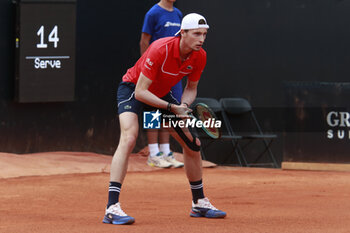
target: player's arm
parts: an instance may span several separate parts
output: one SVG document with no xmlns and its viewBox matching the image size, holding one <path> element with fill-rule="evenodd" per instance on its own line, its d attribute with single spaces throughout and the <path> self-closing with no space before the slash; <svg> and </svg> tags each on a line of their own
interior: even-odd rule
<svg viewBox="0 0 350 233">
<path fill-rule="evenodd" d="M 152 80 L 148 78 L 141 72 L 135 89 L 135 98 L 140 101 L 148 105 L 158 108 L 163 109 L 167 109 L 176 114 L 181 115 L 185 115 L 191 109 L 188 109 L 186 105 L 180 105 L 170 104 L 170 108 L 168 102 L 159 98 L 148 90 L 151 84 L 152 84 Z"/>
<path fill-rule="evenodd" d="M 159 98 L 148 90 L 151 84 L 152 84 L 152 80 L 148 78 L 141 72 L 135 89 L 135 98 L 140 101 L 148 105 L 159 108 L 164 109 L 168 108 L 167 107 L 168 102 L 165 101 Z"/>
<path fill-rule="evenodd" d="M 206 64 L 206 54 L 204 50 L 202 50 L 200 59 L 198 59 L 195 68 L 192 73 L 188 75 L 186 87 L 185 88 L 181 99 L 181 103 L 191 105 L 195 99 L 197 95 L 197 87 L 203 71 Z"/>
<path fill-rule="evenodd" d="M 197 95 L 197 90 L 198 82 L 200 81 L 194 81 L 188 80 L 185 88 L 184 89 L 183 94 L 181 99 L 181 103 L 190 106 L 193 102 L 195 99 Z"/>
<path fill-rule="evenodd" d="M 143 32 L 141 35 L 140 44 L 140 51 L 141 57 L 145 51 L 146 51 L 149 46 L 151 38 L 151 35 L 147 33 Z"/>
</svg>

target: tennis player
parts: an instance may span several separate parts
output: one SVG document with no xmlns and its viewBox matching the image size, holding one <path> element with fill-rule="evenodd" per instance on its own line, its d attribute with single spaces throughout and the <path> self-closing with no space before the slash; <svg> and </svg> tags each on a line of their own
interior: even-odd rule
<svg viewBox="0 0 350 233">
<path fill-rule="evenodd" d="M 144 107 L 150 106 L 156 108 L 166 110 L 180 116 L 184 116 L 192 110 L 188 108 L 196 97 L 198 83 L 206 62 L 206 53 L 202 48 L 209 27 L 204 17 L 194 12 L 185 16 L 181 23 L 181 28 L 176 37 L 163 38 L 153 42 L 132 68 L 129 69 L 123 77 L 118 89 L 118 110 L 121 132 L 119 144 L 113 158 L 111 166 L 108 202 L 103 222 L 111 224 L 131 224 L 136 220 L 123 211 L 119 202 L 119 196 L 122 184 L 126 174 L 128 165 L 128 159 L 135 145 L 139 130 L 138 117 Z M 200 141 L 191 130 L 184 130 L 176 127 L 170 134 L 180 143 L 183 149 L 185 169 L 192 193 L 192 208 L 189 216 L 196 217 L 219 218 L 225 217 L 226 213 L 214 207 L 210 202 L 208 198 L 204 196 L 202 180 L 202 162 L 200 154 Z M 185 76 L 189 77 L 180 103 L 171 95 L 170 89 Z"/>
</svg>

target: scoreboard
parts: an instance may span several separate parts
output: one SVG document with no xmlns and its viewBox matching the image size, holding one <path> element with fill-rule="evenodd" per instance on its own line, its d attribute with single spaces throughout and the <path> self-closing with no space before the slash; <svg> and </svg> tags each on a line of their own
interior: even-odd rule
<svg viewBox="0 0 350 233">
<path fill-rule="evenodd" d="M 75 93 L 75 41 L 76 35 L 76 0 L 21 0 L 16 2 L 16 32 L 15 45 L 16 49 L 15 62 L 15 97 L 18 102 L 56 102 L 73 101 Z"/>
</svg>

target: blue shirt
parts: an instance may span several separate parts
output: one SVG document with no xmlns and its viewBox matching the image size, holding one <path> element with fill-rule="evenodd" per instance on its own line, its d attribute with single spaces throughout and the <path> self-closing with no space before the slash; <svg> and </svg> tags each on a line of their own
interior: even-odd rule
<svg viewBox="0 0 350 233">
<path fill-rule="evenodd" d="M 142 30 L 142 32 L 152 35 L 150 42 L 151 43 L 157 39 L 170 36 L 174 36 L 174 34 L 180 30 L 181 24 L 182 14 L 180 10 L 175 7 L 173 7 L 174 10 L 170 12 L 170 11 L 164 9 L 157 4 L 156 4 L 146 13 Z"/>
</svg>

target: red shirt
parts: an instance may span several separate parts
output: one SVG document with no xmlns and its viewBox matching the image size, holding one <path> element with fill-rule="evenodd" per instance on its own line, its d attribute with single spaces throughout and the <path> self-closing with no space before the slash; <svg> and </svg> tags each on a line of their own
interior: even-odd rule
<svg viewBox="0 0 350 233">
<path fill-rule="evenodd" d="M 166 37 L 153 42 L 132 68 L 128 69 L 127 73 L 123 76 L 122 80 L 125 82 L 131 82 L 136 84 L 139 78 L 141 72 L 148 78 L 152 80 L 152 83 L 149 88 L 149 91 L 159 97 L 165 96 L 171 89 L 174 86 L 186 75 L 190 81 L 198 81 L 205 66 L 206 62 L 206 52 L 202 48 L 198 51 L 192 51 L 188 59 L 183 62 L 181 60 L 179 52 L 179 47 L 180 37 Z"/>
</svg>

